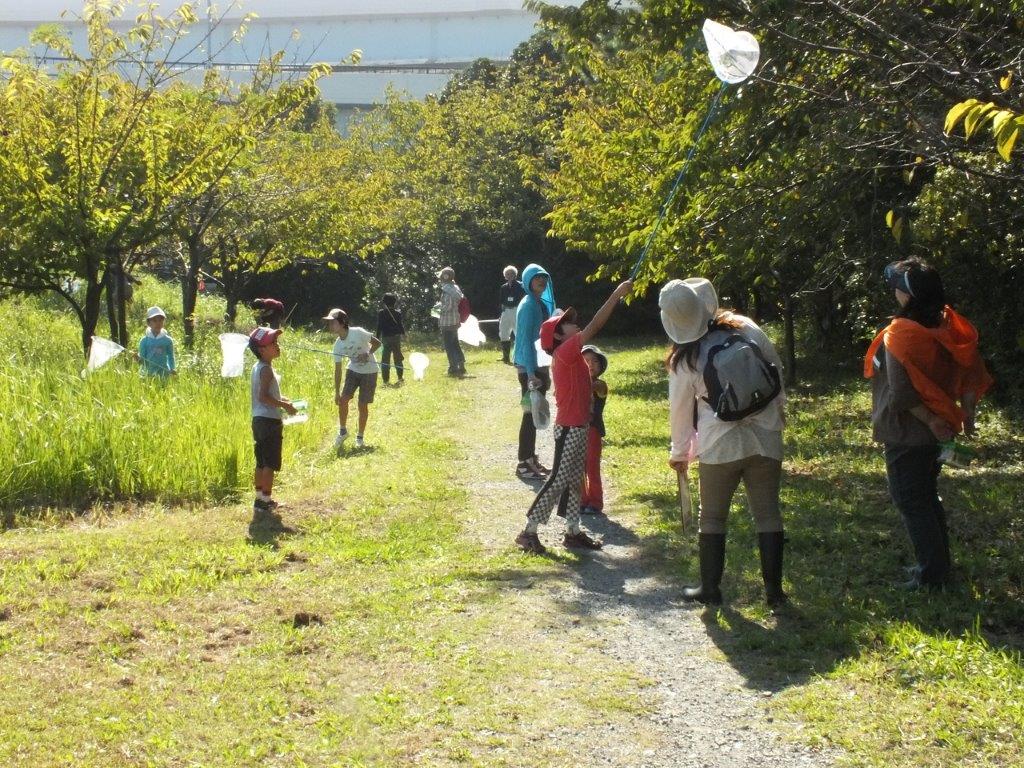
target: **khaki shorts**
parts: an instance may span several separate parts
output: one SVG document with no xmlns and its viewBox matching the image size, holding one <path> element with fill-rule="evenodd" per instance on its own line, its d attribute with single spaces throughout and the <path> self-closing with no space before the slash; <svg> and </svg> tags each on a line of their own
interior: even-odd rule
<svg viewBox="0 0 1024 768">
<path fill-rule="evenodd" d="M 358 373 L 348 369 L 346 374 L 342 391 L 342 397 L 347 398 L 352 398 L 356 391 L 359 391 L 358 404 L 371 404 L 374 400 L 374 396 L 378 378 L 378 373 Z"/>
</svg>

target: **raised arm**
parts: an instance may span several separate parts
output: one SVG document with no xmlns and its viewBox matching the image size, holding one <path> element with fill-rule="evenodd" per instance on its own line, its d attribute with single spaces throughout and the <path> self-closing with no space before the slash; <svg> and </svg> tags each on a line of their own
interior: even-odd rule
<svg viewBox="0 0 1024 768">
<path fill-rule="evenodd" d="M 619 301 L 632 290 L 633 284 L 632 280 L 626 280 L 614 289 L 612 293 L 586 326 L 581 332 L 582 338 L 582 344 L 587 344 L 602 328 L 610 317 Z"/>
</svg>

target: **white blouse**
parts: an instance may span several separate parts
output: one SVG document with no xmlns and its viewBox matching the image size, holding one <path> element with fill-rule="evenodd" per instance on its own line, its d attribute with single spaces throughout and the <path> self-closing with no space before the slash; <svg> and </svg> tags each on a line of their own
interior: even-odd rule
<svg viewBox="0 0 1024 768">
<path fill-rule="evenodd" d="M 764 410 L 738 421 L 723 421 L 719 419 L 705 399 L 707 392 L 703 376 L 708 351 L 702 344 L 696 363 L 697 369 L 692 371 L 687 363 L 681 362 L 677 369 L 669 372 L 669 402 L 671 437 L 670 461 L 691 461 L 698 457 L 704 463 L 724 463 L 738 460 L 754 455 L 761 455 L 781 461 L 783 457 L 782 431 L 784 424 L 784 407 L 786 398 L 784 389 Z M 781 358 L 764 332 L 750 318 L 732 313 L 729 317 L 741 322 L 741 332 L 761 349 L 767 359 L 777 367 L 781 376 L 783 369 Z M 694 429 L 694 407 L 697 403 L 697 429 Z"/>
</svg>

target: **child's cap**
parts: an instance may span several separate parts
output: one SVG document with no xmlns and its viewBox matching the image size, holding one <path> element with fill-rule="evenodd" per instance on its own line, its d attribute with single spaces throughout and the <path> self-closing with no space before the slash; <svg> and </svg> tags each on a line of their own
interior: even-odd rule
<svg viewBox="0 0 1024 768">
<path fill-rule="evenodd" d="M 335 320 L 344 325 L 348 325 L 348 318 L 347 314 L 343 309 L 337 308 L 333 308 L 321 319 L 328 321 Z"/>
<path fill-rule="evenodd" d="M 581 352 L 585 354 L 588 353 L 592 354 L 597 358 L 599 365 L 599 369 L 598 376 L 602 375 L 607 370 L 608 364 L 608 357 L 595 345 L 586 345 L 582 347 Z"/>
<path fill-rule="evenodd" d="M 575 321 L 576 317 L 576 311 L 571 307 L 559 314 L 553 315 L 542 323 L 540 331 L 540 340 L 541 348 L 550 355 L 555 347 L 555 335 L 561 324 L 566 321 Z"/>
<path fill-rule="evenodd" d="M 158 306 L 154 306 L 147 309 L 146 320 L 148 321 L 156 317 L 161 317 L 166 319 L 166 315 L 164 311 Z"/>
<path fill-rule="evenodd" d="M 262 348 L 274 343 L 283 332 L 281 329 L 274 329 L 267 327 L 258 327 L 249 334 L 249 343 L 251 347 Z"/>
</svg>

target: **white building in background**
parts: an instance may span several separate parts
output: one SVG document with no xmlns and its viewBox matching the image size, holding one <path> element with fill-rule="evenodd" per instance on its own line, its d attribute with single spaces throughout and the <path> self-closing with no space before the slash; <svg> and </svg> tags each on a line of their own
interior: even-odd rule
<svg viewBox="0 0 1024 768">
<path fill-rule="evenodd" d="M 247 0 L 231 8 L 229 0 L 191 0 L 201 18 L 225 18 L 217 27 L 203 21 L 189 34 L 198 46 L 190 58 L 219 68 L 243 70 L 269 51 L 286 50 L 286 61 L 299 68 L 318 61 L 337 65 L 357 50 L 363 53 L 357 66 L 340 66 L 320 83 L 325 99 L 338 105 L 341 115 L 381 101 L 388 84 L 417 98 L 440 91 L 453 74 L 481 56 L 500 62 L 507 61 L 516 46 L 531 36 L 538 16 L 522 8 L 522 0 Z M 81 0 L 0 0 L 0 53 L 27 47 L 30 31 L 42 23 L 60 23 L 69 28 L 76 42 L 85 40 L 83 26 L 76 16 L 84 4 Z M 247 13 L 256 13 L 243 40 L 236 42 L 231 36 Z M 182 1 L 156 0 L 162 15 L 170 13 Z M 128 25 L 138 12 L 129 1 L 124 24 Z M 580 0 L 546 0 L 553 5 L 576 5 Z"/>
</svg>

